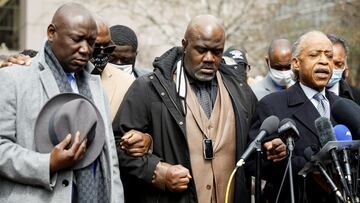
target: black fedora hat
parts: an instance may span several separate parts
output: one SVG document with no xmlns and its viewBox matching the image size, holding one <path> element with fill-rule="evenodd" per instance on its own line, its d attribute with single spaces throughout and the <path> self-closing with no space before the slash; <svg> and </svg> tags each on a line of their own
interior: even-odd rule
<svg viewBox="0 0 360 203">
<path fill-rule="evenodd" d="M 64 139 L 70 132 L 72 135 L 71 142 L 68 147 L 69 149 L 74 142 L 75 134 L 78 130 L 80 133 L 80 139 L 81 143 L 87 137 L 87 149 L 84 156 L 72 169 L 78 169 L 83 168 L 89 165 L 98 157 L 102 150 L 105 140 L 105 126 L 101 114 L 94 104 L 84 96 L 74 93 L 63 93 L 55 96 L 48 101 L 46 103 L 42 108 L 37 118 L 35 125 L 35 140 L 36 150 L 41 153 L 50 153 L 54 147 Z"/>
</svg>

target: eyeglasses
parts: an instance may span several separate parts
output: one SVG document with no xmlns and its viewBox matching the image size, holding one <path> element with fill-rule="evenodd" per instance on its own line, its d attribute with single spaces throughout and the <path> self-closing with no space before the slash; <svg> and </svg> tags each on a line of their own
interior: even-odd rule
<svg viewBox="0 0 360 203">
<path fill-rule="evenodd" d="M 117 45 L 109 45 L 105 47 L 101 46 L 98 46 L 94 47 L 93 55 L 97 55 L 102 53 L 107 54 L 111 54 L 114 50 L 116 46 Z"/>
</svg>

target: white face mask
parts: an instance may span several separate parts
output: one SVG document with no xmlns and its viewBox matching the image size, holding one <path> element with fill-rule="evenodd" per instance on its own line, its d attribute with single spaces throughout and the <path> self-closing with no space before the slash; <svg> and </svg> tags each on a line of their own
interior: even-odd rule
<svg viewBox="0 0 360 203">
<path fill-rule="evenodd" d="M 344 69 L 333 69 L 332 77 L 330 79 L 327 85 L 325 86 L 328 87 L 332 87 L 342 79 L 342 76 Z"/>
<path fill-rule="evenodd" d="M 132 64 L 120 65 L 111 63 L 111 65 L 118 69 L 119 69 L 130 74 L 132 74 L 133 70 L 133 66 Z"/>
<path fill-rule="evenodd" d="M 270 69 L 270 76 L 271 78 L 277 85 L 282 86 L 292 85 L 294 82 L 292 78 L 292 70 L 281 71 L 271 68 Z"/>
</svg>

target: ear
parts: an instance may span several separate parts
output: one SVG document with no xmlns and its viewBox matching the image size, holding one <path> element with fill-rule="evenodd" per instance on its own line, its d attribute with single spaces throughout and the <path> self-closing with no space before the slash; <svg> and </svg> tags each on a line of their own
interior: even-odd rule
<svg viewBox="0 0 360 203">
<path fill-rule="evenodd" d="M 270 69 L 270 64 L 268 56 L 265 56 L 265 60 L 268 68 L 269 67 Z"/>
<path fill-rule="evenodd" d="M 300 62 L 298 58 L 294 57 L 293 59 L 292 57 L 292 65 L 293 69 L 299 73 Z"/>
<path fill-rule="evenodd" d="M 185 53 L 185 50 L 188 44 L 188 41 L 186 39 L 182 39 L 182 46 Z"/>
<path fill-rule="evenodd" d="M 54 24 L 50 24 L 47 29 L 47 33 L 48 39 L 51 43 L 53 41 L 54 37 L 56 31 L 55 26 Z"/>
</svg>

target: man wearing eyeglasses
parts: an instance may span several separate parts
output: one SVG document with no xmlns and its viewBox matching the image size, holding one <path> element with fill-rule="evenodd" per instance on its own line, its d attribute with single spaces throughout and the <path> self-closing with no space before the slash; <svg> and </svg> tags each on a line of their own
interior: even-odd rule
<svg viewBox="0 0 360 203">
<path fill-rule="evenodd" d="M 269 94 L 280 90 L 285 89 L 295 83 L 292 78 L 291 63 L 291 58 L 292 54 L 291 49 L 291 43 L 286 39 L 274 39 L 271 43 L 268 49 L 268 54 L 265 58 L 268 69 L 269 67 L 269 72 L 263 80 L 252 85 L 251 87 L 256 96 L 258 100 L 262 99 L 265 96 Z"/>
</svg>

